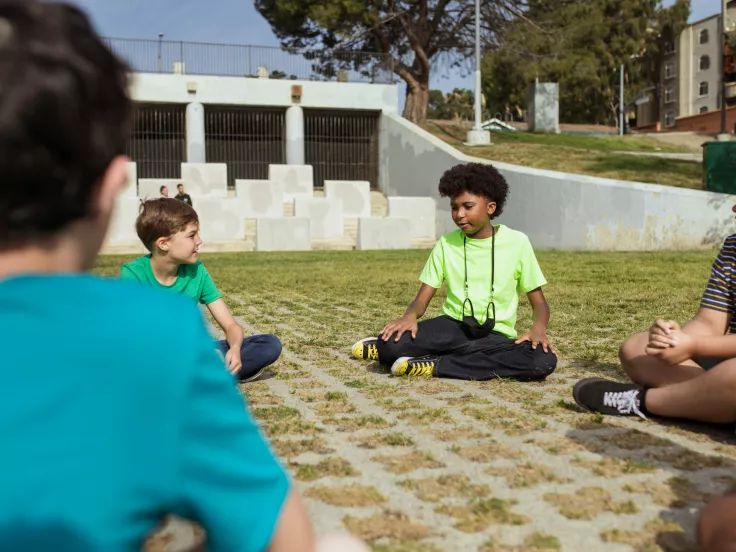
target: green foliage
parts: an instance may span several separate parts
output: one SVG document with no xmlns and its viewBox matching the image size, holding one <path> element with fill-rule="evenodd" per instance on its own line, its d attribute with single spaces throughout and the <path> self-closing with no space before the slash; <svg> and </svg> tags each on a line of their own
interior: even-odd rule
<svg viewBox="0 0 736 552">
<path fill-rule="evenodd" d="M 525 15 L 536 24 L 520 19 L 499 40 L 500 46 L 484 58 L 484 89 L 491 112 L 507 112 L 526 107 L 528 85 L 536 80 L 560 83 L 560 120 L 571 123 L 614 123 L 619 105 L 619 68 L 623 63 L 629 100 L 658 81 L 662 55 L 666 44 L 679 34 L 687 21 L 690 8 L 689 0 L 677 0 L 673 6 L 664 9 L 660 0 L 590 0 L 586 2 L 559 2 L 552 0 L 532 0 Z"/>
<path fill-rule="evenodd" d="M 466 89 L 455 88 L 451 93 L 444 94 L 439 90 L 431 90 L 429 93 L 429 104 L 427 114 L 427 118 L 432 119 L 450 120 L 453 119 L 469 119 L 473 117 L 474 101 L 474 96 L 473 92 Z"/>
</svg>

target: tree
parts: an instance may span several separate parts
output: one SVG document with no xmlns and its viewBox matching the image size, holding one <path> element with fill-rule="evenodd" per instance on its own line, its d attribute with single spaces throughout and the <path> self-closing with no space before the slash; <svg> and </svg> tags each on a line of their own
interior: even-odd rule
<svg viewBox="0 0 736 552">
<path fill-rule="evenodd" d="M 385 55 L 387 67 L 407 83 L 404 117 L 418 124 L 425 122 L 429 103 L 429 85 L 432 69 L 443 62 L 450 66 L 462 65 L 471 55 L 474 42 L 474 0 L 255 0 L 255 7 L 268 22 L 284 46 L 295 48 L 318 48 L 351 52 L 356 54 L 379 53 Z M 497 46 L 496 36 L 505 25 L 514 18 L 525 18 L 524 13 L 528 0 L 483 0 L 482 8 L 483 39 L 489 47 Z M 370 57 L 363 55 L 353 55 L 350 62 L 356 70 L 370 62 Z"/>
<path fill-rule="evenodd" d="M 566 122 L 593 123 L 616 123 L 619 106 L 619 67 L 624 64 L 629 98 L 658 81 L 656 63 L 661 56 L 666 35 L 675 36 L 682 21 L 686 23 L 689 11 L 689 0 L 679 0 L 671 8 L 663 8 L 660 0 L 596 0 L 563 3 L 552 0 L 532 0 L 526 15 L 538 24 L 532 27 L 524 20 L 517 20 L 501 38 L 502 45 L 484 58 L 485 74 L 484 90 L 492 110 L 505 111 L 525 104 L 528 85 L 536 79 L 560 83 L 560 116 Z"/>
</svg>

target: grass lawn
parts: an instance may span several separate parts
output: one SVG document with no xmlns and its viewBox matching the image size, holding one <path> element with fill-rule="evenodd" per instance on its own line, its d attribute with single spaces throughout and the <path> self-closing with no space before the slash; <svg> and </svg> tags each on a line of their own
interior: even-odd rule
<svg viewBox="0 0 736 552">
<path fill-rule="evenodd" d="M 389 320 L 399 316 L 418 289 L 417 278 L 428 251 L 394 251 L 386 252 L 343 252 L 207 254 L 201 257 L 247 332 L 277 333 L 286 349 L 267 379 L 242 386 L 252 412 L 305 496 L 318 532 L 340 525 L 370 542 L 373 551 L 420 552 L 455 550 L 489 552 L 573 550 L 692 550 L 695 521 L 705 501 L 735 484 L 736 448 L 733 431 L 626 418 L 605 418 L 578 410 L 569 391 L 576 380 L 589 375 L 623 376 L 616 360 L 618 346 L 629 333 L 643 330 L 660 315 L 684 321 L 696 311 L 715 251 L 676 253 L 587 253 L 539 252 L 540 263 L 550 284 L 545 290 L 552 310 L 550 334 L 560 351 L 560 368 L 544 383 L 393 378 L 380 366 L 351 360 L 348 349 L 356 339 L 373 334 Z M 95 271 L 112 277 L 129 257 L 101 257 Z M 530 326 L 530 308 L 522 301 L 519 330 Z M 435 299 L 429 315 L 438 314 L 442 298 Z"/>
<path fill-rule="evenodd" d="M 616 152 L 624 151 L 637 152 L 655 152 L 658 147 L 660 153 L 690 153 L 689 150 L 642 137 L 607 138 L 581 135 L 550 135 L 521 132 L 499 132 L 492 135 L 493 146 L 468 148 L 462 145 L 466 130 L 458 126 L 444 125 L 428 122 L 427 130 L 467 154 L 492 160 L 537 168 L 576 173 L 615 179 L 667 185 L 698 189 L 702 189 L 702 168 L 700 163 L 682 160 L 621 154 Z"/>
</svg>

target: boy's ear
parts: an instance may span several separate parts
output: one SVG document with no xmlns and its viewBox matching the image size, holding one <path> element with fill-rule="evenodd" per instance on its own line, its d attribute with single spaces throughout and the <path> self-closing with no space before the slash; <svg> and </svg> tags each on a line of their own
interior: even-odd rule
<svg viewBox="0 0 736 552">
<path fill-rule="evenodd" d="M 488 215 L 490 216 L 494 214 L 497 208 L 497 206 L 496 202 L 489 202 L 487 207 L 488 211 Z"/>
<path fill-rule="evenodd" d="M 118 194 L 122 192 L 129 180 L 128 167 L 127 163 L 131 160 L 125 156 L 121 155 L 114 158 L 106 170 L 100 181 L 96 196 L 94 201 L 93 212 L 109 215 L 113 212 Z"/>
<path fill-rule="evenodd" d="M 170 246 L 169 245 L 169 238 L 167 237 L 159 237 L 154 243 L 154 245 L 158 248 L 163 251 L 168 251 Z"/>
</svg>

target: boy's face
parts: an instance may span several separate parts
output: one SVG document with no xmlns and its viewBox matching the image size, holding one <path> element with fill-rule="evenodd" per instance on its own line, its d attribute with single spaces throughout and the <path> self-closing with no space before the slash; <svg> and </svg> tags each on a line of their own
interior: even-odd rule
<svg viewBox="0 0 736 552">
<path fill-rule="evenodd" d="M 161 196 L 164 197 L 168 197 L 168 188 L 165 187 L 161 189 Z"/>
<path fill-rule="evenodd" d="M 184 192 L 184 188 L 181 184 L 177 186 L 177 191 L 178 189 L 179 194 L 183 194 Z"/>
<path fill-rule="evenodd" d="M 198 224 L 194 223 L 189 223 L 186 228 L 167 238 L 161 238 L 159 247 L 167 251 L 170 259 L 179 264 L 192 264 L 197 261 L 199 248 L 202 243 L 198 233 L 199 229 Z M 161 247 L 165 245 L 168 249 Z"/>
<path fill-rule="evenodd" d="M 469 192 L 464 192 L 452 198 L 451 199 L 451 212 L 453 220 L 458 227 L 467 235 L 473 235 L 489 225 L 490 225 L 490 216 L 496 211 L 496 203 L 483 196 L 473 194 Z"/>
</svg>

